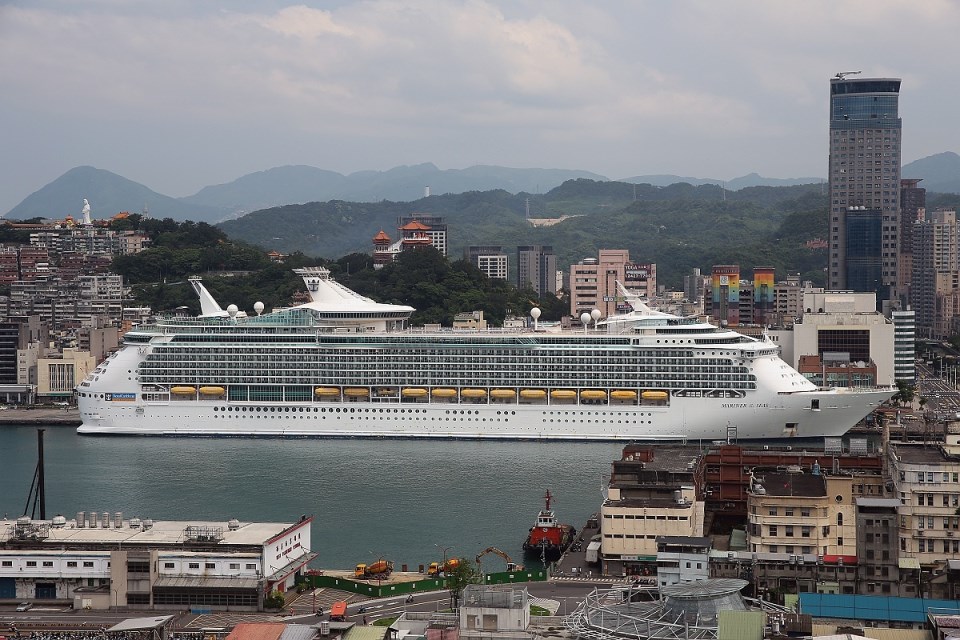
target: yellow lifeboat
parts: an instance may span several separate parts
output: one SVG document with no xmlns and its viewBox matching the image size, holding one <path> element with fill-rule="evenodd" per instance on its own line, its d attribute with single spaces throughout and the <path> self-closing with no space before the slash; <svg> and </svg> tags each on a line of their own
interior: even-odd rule
<svg viewBox="0 0 960 640">
<path fill-rule="evenodd" d="M 516 392 L 511 389 L 495 389 L 490 392 L 491 397 L 498 399 L 511 399 L 516 396 Z"/>
<path fill-rule="evenodd" d="M 468 398 L 484 398 L 487 394 L 486 390 L 482 389 L 477 389 L 469 388 L 461 390 L 461 397 Z"/>
<path fill-rule="evenodd" d="M 331 397 L 340 395 L 340 389 L 333 387 L 317 387 L 314 391 L 315 396 L 322 397 Z"/>
<path fill-rule="evenodd" d="M 524 389 L 520 391 L 520 397 L 524 399 L 542 399 L 546 397 L 546 391 L 539 389 Z"/>
<path fill-rule="evenodd" d="M 426 389 L 422 388 L 405 388 L 402 392 L 402 396 L 410 398 L 419 398 L 426 397 L 428 393 Z"/>
<path fill-rule="evenodd" d="M 580 393 L 581 399 L 588 400 L 605 400 L 607 396 L 606 392 L 602 390 L 585 390 Z"/>
<path fill-rule="evenodd" d="M 210 396 L 219 396 L 225 394 L 225 388 L 218 386 L 204 386 L 200 387 L 199 391 L 201 395 Z"/>
<path fill-rule="evenodd" d="M 630 390 L 615 390 L 611 392 L 611 398 L 618 400 L 635 400 L 637 396 L 637 392 Z"/>
<path fill-rule="evenodd" d="M 349 397 L 365 397 L 369 395 L 369 388 L 344 388 L 344 394 Z"/>
<path fill-rule="evenodd" d="M 457 393 L 456 389 L 448 388 L 434 388 L 431 392 L 434 397 L 443 398 L 448 398 L 455 397 Z"/>
<path fill-rule="evenodd" d="M 576 398 L 576 392 L 572 390 L 560 389 L 555 389 L 550 392 L 551 397 L 555 399 L 572 399 Z"/>
<path fill-rule="evenodd" d="M 175 386 L 170 389 L 171 393 L 178 395 L 193 395 L 196 391 L 195 387 L 191 386 Z"/>
<path fill-rule="evenodd" d="M 646 400 L 666 400 L 668 397 L 668 393 L 663 391 L 644 391 L 642 394 L 642 398 Z"/>
</svg>

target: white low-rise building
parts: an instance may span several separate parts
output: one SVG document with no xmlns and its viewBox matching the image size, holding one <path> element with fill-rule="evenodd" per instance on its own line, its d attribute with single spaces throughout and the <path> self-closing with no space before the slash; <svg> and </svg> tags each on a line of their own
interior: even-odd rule
<svg viewBox="0 0 960 640">
<path fill-rule="evenodd" d="M 121 607 L 182 609 L 192 606 L 239 610 L 260 610 L 265 593 L 290 589 L 316 554 L 311 551 L 310 535 L 312 518 L 304 517 L 293 523 L 158 521 L 136 518 L 124 519 L 120 513 L 79 513 L 72 521 L 58 515 L 51 520 L 0 520 L 0 599 L 70 601 L 76 608 L 112 608 Z"/>
</svg>

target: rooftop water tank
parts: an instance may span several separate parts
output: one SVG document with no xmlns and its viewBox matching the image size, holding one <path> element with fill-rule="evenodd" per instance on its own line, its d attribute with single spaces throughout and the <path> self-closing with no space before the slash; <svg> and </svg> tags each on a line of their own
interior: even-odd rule
<svg viewBox="0 0 960 640">
<path fill-rule="evenodd" d="M 79 528 L 86 528 L 86 513 L 83 511 L 78 511 L 76 517 L 76 526 Z"/>
<path fill-rule="evenodd" d="M 138 517 L 134 517 L 130 519 L 129 523 L 129 527 L 131 528 L 135 528 L 139 529 L 141 527 L 142 523 L 141 519 Z"/>
<path fill-rule="evenodd" d="M 239 520 L 235 519 L 232 519 L 228 521 L 228 529 L 231 531 L 235 531 L 239 529 L 240 528 L 240 524 Z"/>
<path fill-rule="evenodd" d="M 66 518 L 62 515 L 58 514 L 53 518 L 52 523 L 53 528 L 61 528 L 65 527 L 67 522 Z"/>
<path fill-rule="evenodd" d="M 117 511 L 114 515 L 114 528 L 122 528 L 123 522 L 122 512 Z"/>
<path fill-rule="evenodd" d="M 147 529 L 151 529 L 154 525 L 154 521 L 149 518 L 145 518 L 142 523 L 145 530 Z"/>
<path fill-rule="evenodd" d="M 104 511 L 106 512 L 102 512 L 101 521 L 101 526 L 104 528 L 110 528 L 110 516 L 109 512 Z"/>
</svg>

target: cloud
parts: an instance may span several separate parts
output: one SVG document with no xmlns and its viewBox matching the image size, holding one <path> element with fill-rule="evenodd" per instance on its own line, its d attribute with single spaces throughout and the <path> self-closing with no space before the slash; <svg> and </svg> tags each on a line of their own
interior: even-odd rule
<svg viewBox="0 0 960 640">
<path fill-rule="evenodd" d="M 579 0 L 370 0 L 293 3 L 277 0 L 189 1 L 105 0 L 77 3 L 64 0 L 31 0 L 0 5 L 0 115 L 15 133 L 14 140 L 33 151 L 32 167 L 44 163 L 39 149 L 61 147 L 57 163 L 84 154 L 99 154 L 105 167 L 122 173 L 132 160 L 122 141 L 136 140 L 158 156 L 133 162 L 146 177 L 165 161 L 170 182 L 176 182 L 174 163 L 220 163 L 218 179 L 237 177 L 231 172 L 299 161 L 342 171 L 428 161 L 444 166 L 466 166 L 476 161 L 519 166 L 566 166 L 615 175 L 670 172 L 728 177 L 752 171 L 781 176 L 824 173 L 828 79 L 838 70 L 904 77 L 902 101 L 920 117 L 905 115 L 905 149 L 921 155 L 960 147 L 949 106 L 959 98 L 947 46 L 960 26 L 960 4 L 948 1 L 867 0 L 760 3 L 750 0 L 670 2 L 619 0 L 593 4 Z M 192 166 L 178 180 L 206 184 Z M 22 171 L 13 160 L 0 170 Z M 55 174 L 31 182 L 38 187 Z"/>
</svg>

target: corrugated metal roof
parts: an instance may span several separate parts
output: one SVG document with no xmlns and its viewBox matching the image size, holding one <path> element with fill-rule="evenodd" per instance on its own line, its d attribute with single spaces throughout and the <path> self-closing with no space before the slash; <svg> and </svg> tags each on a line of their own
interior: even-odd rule
<svg viewBox="0 0 960 640">
<path fill-rule="evenodd" d="M 109 632 L 120 631 L 152 630 L 162 627 L 173 619 L 172 614 L 167 616 L 132 618 L 124 620 L 108 629 Z"/>
<path fill-rule="evenodd" d="M 763 611 L 742 611 L 720 610 L 718 620 L 718 640 L 762 640 L 766 616 Z"/>
<path fill-rule="evenodd" d="M 241 589 L 256 589 L 258 586 L 258 578 L 214 577 L 193 576 L 191 577 L 164 577 L 158 578 L 155 584 L 156 587 L 171 588 L 200 588 Z"/>
<path fill-rule="evenodd" d="M 662 586 L 660 590 L 661 595 L 667 597 L 689 599 L 713 598 L 732 593 L 737 593 L 749 584 L 747 581 L 733 578 L 714 578 L 686 583 L 679 583 Z"/>
<path fill-rule="evenodd" d="M 315 552 L 308 552 L 292 560 L 269 576 L 267 576 L 267 581 L 275 581 L 283 578 L 295 569 L 312 561 L 317 558 L 319 554 Z"/>
<path fill-rule="evenodd" d="M 864 637 L 876 640 L 932 640 L 932 633 L 928 630 L 893 628 L 863 627 Z M 821 639 L 827 636 L 831 636 L 836 635 L 838 626 L 834 624 L 813 624 L 812 637 Z"/>
<path fill-rule="evenodd" d="M 928 610 L 934 609 L 957 610 L 960 606 L 960 601 L 938 600 L 930 599 L 843 594 L 799 593 L 802 612 L 818 618 L 829 618 L 846 620 L 900 622 L 926 622 Z"/>
<path fill-rule="evenodd" d="M 227 640 L 278 640 L 283 633 L 286 625 L 282 623 L 268 623 L 259 622 L 255 623 L 241 623 L 237 624 L 227 637 Z"/>
<path fill-rule="evenodd" d="M 347 631 L 342 640 L 383 640 L 389 628 L 387 627 L 359 625 L 355 625 L 354 627 Z"/>
<path fill-rule="evenodd" d="M 312 640 L 317 634 L 317 627 L 300 624 L 287 624 L 279 640 Z"/>
<path fill-rule="evenodd" d="M 931 631 L 924 629 L 877 628 L 864 628 L 864 635 L 875 640 L 932 640 L 932 635 Z"/>
</svg>

